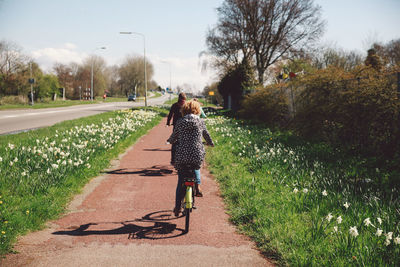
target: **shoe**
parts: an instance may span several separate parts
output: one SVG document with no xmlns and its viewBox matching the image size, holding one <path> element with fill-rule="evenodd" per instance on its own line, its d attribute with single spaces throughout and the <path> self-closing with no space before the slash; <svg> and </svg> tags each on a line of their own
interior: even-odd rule
<svg viewBox="0 0 400 267">
<path fill-rule="evenodd" d="M 199 184 L 195 184 L 195 193 L 196 191 L 195 196 L 198 197 L 203 197 L 202 190 L 201 192 Z"/>
<path fill-rule="evenodd" d="M 179 216 L 181 209 L 179 208 L 174 208 L 173 212 L 174 212 L 175 217 L 179 217 Z"/>
</svg>

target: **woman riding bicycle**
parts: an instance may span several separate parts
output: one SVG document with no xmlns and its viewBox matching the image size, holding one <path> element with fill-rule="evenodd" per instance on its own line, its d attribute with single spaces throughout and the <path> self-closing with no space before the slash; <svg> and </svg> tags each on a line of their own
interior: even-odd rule
<svg viewBox="0 0 400 267">
<path fill-rule="evenodd" d="M 200 178 L 200 168 L 205 156 L 205 150 L 202 141 L 203 136 L 209 146 L 215 146 L 211 138 L 204 122 L 199 116 L 201 111 L 199 102 L 193 101 L 189 101 L 184 104 L 181 110 L 183 117 L 177 121 L 172 134 L 167 141 L 172 144 L 176 143 L 176 150 L 174 162 L 175 162 L 174 166 L 178 172 L 178 181 L 176 191 L 176 198 L 174 212 L 177 217 L 180 211 L 182 198 L 184 193 L 182 185 L 184 178 L 182 174 L 183 167 L 186 165 L 192 165 L 195 170 L 196 178 L 196 188 L 197 196 L 202 196 L 200 188 L 201 179 Z"/>
</svg>

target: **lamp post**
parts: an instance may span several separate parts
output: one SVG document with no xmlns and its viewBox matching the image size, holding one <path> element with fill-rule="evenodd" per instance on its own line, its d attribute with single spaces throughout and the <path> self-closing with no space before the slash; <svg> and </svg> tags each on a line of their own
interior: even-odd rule
<svg viewBox="0 0 400 267">
<path fill-rule="evenodd" d="M 91 101 L 93 101 L 93 94 L 94 90 L 93 89 L 93 72 L 94 64 L 94 60 L 92 60 L 91 69 Z M 93 51 L 93 52 L 99 49 L 106 49 L 106 47 L 98 47 L 97 49 L 96 47 Z"/>
<path fill-rule="evenodd" d="M 170 79 L 169 88 L 171 91 L 172 93 L 171 80 L 171 63 L 167 61 L 163 61 L 165 60 L 161 61 L 163 63 L 169 64 L 169 69 Z M 171 93 L 169 93 L 169 99 L 171 102 Z"/>
<path fill-rule="evenodd" d="M 120 32 L 120 34 L 134 34 L 139 35 L 143 37 L 144 55 L 144 70 L 145 88 L 145 105 L 147 108 L 147 80 L 146 63 L 146 57 L 145 46 L 146 48 L 145 41 L 145 35 L 141 33 L 135 32 Z"/>
</svg>

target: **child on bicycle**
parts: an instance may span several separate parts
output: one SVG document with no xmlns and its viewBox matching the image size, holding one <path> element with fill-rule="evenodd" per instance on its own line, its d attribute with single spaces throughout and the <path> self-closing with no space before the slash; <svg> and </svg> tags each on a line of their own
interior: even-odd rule
<svg viewBox="0 0 400 267">
<path fill-rule="evenodd" d="M 176 191 L 176 198 L 174 212 L 177 217 L 180 212 L 182 198 L 184 193 L 182 185 L 183 181 L 182 170 L 183 166 L 189 164 L 194 166 L 196 177 L 196 184 L 195 184 L 197 196 L 201 197 L 202 193 L 200 187 L 201 182 L 200 175 L 200 168 L 205 156 L 205 150 L 202 141 L 203 136 L 209 146 L 214 146 L 214 144 L 203 120 L 199 116 L 201 111 L 199 102 L 195 101 L 189 101 L 184 104 L 181 110 L 183 117 L 178 121 L 174 128 L 173 132 L 167 141 L 172 144 L 176 143 L 176 149 L 174 161 L 174 166 L 178 173 L 178 181 Z"/>
</svg>

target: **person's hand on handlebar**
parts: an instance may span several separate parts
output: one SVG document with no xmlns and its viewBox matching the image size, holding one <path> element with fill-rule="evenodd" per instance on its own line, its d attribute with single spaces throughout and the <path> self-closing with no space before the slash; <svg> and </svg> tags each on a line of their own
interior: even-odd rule
<svg viewBox="0 0 400 267">
<path fill-rule="evenodd" d="M 214 147 L 214 144 L 210 144 L 206 142 L 203 142 L 203 144 L 209 146 Z"/>
</svg>

